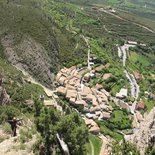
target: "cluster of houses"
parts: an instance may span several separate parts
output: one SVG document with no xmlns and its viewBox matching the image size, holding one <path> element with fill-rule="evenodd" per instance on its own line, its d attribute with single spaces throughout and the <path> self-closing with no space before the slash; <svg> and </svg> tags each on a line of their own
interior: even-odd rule
<svg viewBox="0 0 155 155">
<path fill-rule="evenodd" d="M 94 134 L 98 134 L 100 132 L 100 128 L 99 127 L 95 121 L 91 119 L 84 118 L 85 123 L 88 127 L 89 128 L 89 132 L 90 132 Z"/>
<path fill-rule="evenodd" d="M 70 68 L 64 68 L 59 71 L 56 77 L 56 80 L 58 84 L 58 86 L 56 90 L 57 93 L 65 97 L 66 101 L 67 99 L 69 103 L 70 104 L 76 108 L 81 108 L 86 112 L 85 116 L 86 116 L 85 120 L 86 124 L 90 127 L 90 132 L 96 132 L 100 131 L 98 126 L 93 119 L 99 119 L 97 120 L 105 119 L 109 119 L 111 116 L 112 108 L 109 104 L 108 99 L 110 95 L 104 88 L 103 90 L 103 86 L 99 84 L 96 84 L 96 86 L 91 88 L 89 87 L 87 81 L 88 83 L 89 79 L 95 76 L 95 71 L 98 70 L 102 69 L 106 66 L 100 65 L 102 66 L 96 67 L 96 69 L 97 70 L 89 71 L 85 68 L 80 70 L 75 66 L 74 66 Z M 108 74 L 107 74 L 102 77 L 106 79 L 112 75 Z"/>
<path fill-rule="evenodd" d="M 130 106 L 132 106 L 132 104 L 136 101 L 130 101 L 127 103 L 122 100 L 123 99 L 127 98 L 128 97 L 127 92 L 128 94 L 128 90 L 125 88 L 123 88 L 120 90 L 121 91 L 116 94 L 116 98 L 118 99 L 117 102 L 118 104 L 117 105 L 124 109 L 127 109 L 125 110 L 130 111 Z M 137 102 L 135 109 L 136 110 L 141 111 L 139 110 L 144 110 L 145 106 L 145 104 L 143 100 L 141 100 Z"/>
<path fill-rule="evenodd" d="M 69 104 L 78 109 L 80 109 L 79 108 L 85 112 L 85 116 L 83 118 L 86 124 L 89 128 L 89 131 L 93 133 L 99 133 L 100 129 L 97 124 L 94 120 L 98 119 L 99 120 L 109 119 L 111 118 L 112 108 L 108 101 L 110 98 L 110 100 L 114 100 L 114 103 L 118 103 L 116 104 L 124 109 L 131 110 L 130 108 L 134 102 L 127 102 L 129 103 L 122 101 L 128 97 L 128 90 L 127 88 L 123 88 L 116 94 L 116 98 L 111 96 L 103 87 L 102 85 L 98 84 L 95 85 L 97 86 L 91 87 L 89 85 L 89 80 L 94 77 L 101 71 L 104 69 L 109 67 L 109 64 L 104 65 L 102 64 L 98 66 L 92 70 L 90 70 L 87 68 L 78 69 L 77 66 L 73 66 L 69 68 L 64 68 L 59 71 L 56 77 L 57 87 L 56 92 L 60 95 L 64 96 L 66 100 L 67 100 Z M 142 99 L 136 103 L 135 111 L 136 110 L 140 111 L 144 109 L 145 108 L 145 104 Z M 142 75 L 138 72 L 134 72 L 133 74 L 136 80 L 140 80 L 142 79 Z M 106 74 L 102 75 L 103 80 L 106 80 L 112 76 L 112 74 L 110 73 L 104 73 Z"/>
<path fill-rule="evenodd" d="M 102 85 L 98 84 L 97 83 L 95 87 L 90 87 L 88 83 L 90 79 L 97 75 L 96 74 L 96 73 L 102 70 L 106 67 L 108 67 L 108 65 L 101 65 L 90 71 L 87 68 L 79 69 L 75 66 L 73 66 L 70 68 L 64 68 L 59 71 L 56 77 L 56 81 L 58 85 L 56 92 L 61 95 L 65 97 L 65 98 L 69 103 L 71 105 L 76 108 L 79 108 L 85 111 L 85 122 L 87 126 L 88 124 L 89 130 L 90 132 L 94 133 L 98 133 L 100 130 L 98 126 L 94 120 L 99 119 L 97 120 L 110 119 L 112 111 L 112 107 L 110 105 L 108 101 L 110 97 L 110 94 L 104 89 Z M 128 92 L 126 88 L 122 88 L 116 95 L 116 100 L 119 106 L 128 110 L 130 110 L 130 106 L 132 106 L 132 102 L 127 103 L 122 100 L 128 97 Z M 136 110 L 143 110 L 145 106 L 144 102 L 141 100 L 137 103 Z M 110 73 L 106 73 L 101 77 L 105 80 L 111 77 L 113 75 Z M 140 79 L 141 78 L 139 74 L 135 72 L 136 79 Z"/>
<path fill-rule="evenodd" d="M 126 111 L 131 111 L 130 106 L 132 106 L 133 105 L 135 101 L 130 101 L 127 103 L 122 100 L 123 99 L 127 98 L 128 97 L 127 93 L 127 89 L 126 88 L 122 88 L 119 93 L 116 94 L 116 98 L 114 102 L 116 103 L 117 101 L 117 105 L 124 109 L 128 110 Z M 135 110 L 140 111 L 140 110 L 144 110 L 145 106 L 145 104 L 143 100 L 142 99 L 140 100 L 136 103 Z"/>
</svg>

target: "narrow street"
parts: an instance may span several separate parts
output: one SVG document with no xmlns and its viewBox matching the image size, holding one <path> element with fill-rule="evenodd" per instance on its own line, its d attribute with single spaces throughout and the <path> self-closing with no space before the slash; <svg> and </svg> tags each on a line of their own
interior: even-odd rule
<svg viewBox="0 0 155 155">
<path fill-rule="evenodd" d="M 98 155 L 109 155 L 109 153 L 107 147 L 108 142 L 109 143 L 107 138 L 102 134 L 100 134 L 100 138 L 102 141 L 102 146 L 100 152 L 100 154 Z M 88 66 L 88 68 L 91 72 L 90 58 L 90 53 L 91 49 L 88 41 L 88 37 L 87 39 L 84 35 L 83 37 L 87 45 L 88 49 L 88 56 L 87 60 Z M 92 143 L 91 144 L 91 140 L 90 142 L 92 150 L 92 155 L 96 155 L 94 153 L 94 147 Z M 82 85 L 83 87 L 83 82 Z"/>
</svg>

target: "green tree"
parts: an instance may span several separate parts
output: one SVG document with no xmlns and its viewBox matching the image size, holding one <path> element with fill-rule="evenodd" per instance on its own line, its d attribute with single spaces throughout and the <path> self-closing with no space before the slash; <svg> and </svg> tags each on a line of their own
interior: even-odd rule
<svg viewBox="0 0 155 155">
<path fill-rule="evenodd" d="M 123 141 L 119 143 L 114 143 L 112 147 L 112 153 L 110 154 L 117 155 L 132 155 L 130 154 L 135 155 L 140 155 L 139 149 L 138 151 L 136 147 L 134 144 L 127 142 L 126 143 L 123 139 Z"/>
<path fill-rule="evenodd" d="M 42 110 L 43 104 L 40 102 L 42 101 L 39 101 L 36 97 L 34 100 L 34 116 L 36 117 L 40 116 L 41 108 Z"/>
<path fill-rule="evenodd" d="M 78 114 L 75 112 L 70 115 L 66 115 L 64 119 L 63 117 L 59 123 L 58 131 L 61 136 L 68 145 L 69 149 L 71 154 L 77 155 L 82 154 L 80 155 L 85 154 L 85 148 L 84 146 L 87 141 L 88 143 L 88 131 L 85 125 L 81 119 L 80 119 Z"/>
<path fill-rule="evenodd" d="M 60 152 L 60 147 L 57 139 L 56 134 L 59 133 L 60 137 L 63 138 L 64 142 L 68 145 L 70 153 L 71 154 L 77 155 L 82 154 L 80 155 L 85 154 L 85 145 L 88 141 L 88 130 L 86 126 L 83 121 L 84 120 L 81 120 L 78 114 L 74 112 L 75 113 L 65 115 L 61 115 L 61 113 L 55 109 L 53 108 L 48 108 L 44 106 L 37 100 L 35 100 L 34 109 L 35 107 L 35 114 L 34 112 L 36 126 L 39 133 L 40 133 L 41 137 L 40 143 L 36 146 L 38 149 L 41 142 L 45 148 L 45 151 L 47 155 L 49 155 L 53 153 L 54 152 Z"/>
</svg>

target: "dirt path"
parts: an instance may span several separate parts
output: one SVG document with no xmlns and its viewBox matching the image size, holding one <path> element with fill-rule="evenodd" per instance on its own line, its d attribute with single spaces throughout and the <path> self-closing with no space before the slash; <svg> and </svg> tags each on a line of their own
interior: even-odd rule
<svg viewBox="0 0 155 155">
<path fill-rule="evenodd" d="M 48 88 L 44 86 L 33 78 L 30 74 L 23 69 L 19 67 L 15 66 L 15 67 L 23 73 L 23 75 L 27 77 L 27 80 L 34 84 L 40 85 L 44 90 L 45 92 L 48 96 L 52 96 L 53 95 L 53 91 Z"/>
<path fill-rule="evenodd" d="M 91 72 L 90 58 L 91 47 L 90 49 L 90 47 L 88 38 L 83 35 L 82 36 L 82 37 L 86 43 L 86 44 L 88 48 L 88 52 L 87 56 L 88 54 L 87 59 L 88 68 Z"/>
<path fill-rule="evenodd" d="M 8 151 L 10 149 L 11 149 L 14 139 L 13 137 L 10 138 L 5 140 L 1 143 L 0 144 L 0 153 L 1 155 L 5 155 Z"/>
<path fill-rule="evenodd" d="M 28 155 L 26 154 L 30 155 L 34 155 L 32 151 L 31 150 L 32 147 L 36 140 L 35 135 L 28 143 L 27 141 L 26 146 L 24 150 L 21 150 L 19 146 L 20 146 L 20 142 L 16 140 L 20 135 L 19 132 L 19 127 L 17 130 L 17 137 L 11 137 L 11 136 L 7 139 L 6 139 L 2 142 L 0 144 L 0 155 Z"/>
<path fill-rule="evenodd" d="M 36 84 L 42 87 L 49 98 L 50 97 L 51 97 L 54 103 L 57 108 L 57 110 L 61 111 L 62 113 L 62 107 L 58 105 L 56 99 L 54 98 L 58 98 L 58 96 L 54 94 L 55 90 L 51 90 L 43 85 L 37 81 L 27 72 L 23 69 L 16 66 L 15 67 L 23 73 L 23 76 L 24 74 L 27 78 L 27 80 L 34 84 Z"/>
<path fill-rule="evenodd" d="M 109 155 L 109 153 L 107 147 L 108 141 L 106 137 L 102 135 L 101 136 L 100 138 L 102 139 L 102 145 L 101 150 L 99 155 Z"/>
</svg>

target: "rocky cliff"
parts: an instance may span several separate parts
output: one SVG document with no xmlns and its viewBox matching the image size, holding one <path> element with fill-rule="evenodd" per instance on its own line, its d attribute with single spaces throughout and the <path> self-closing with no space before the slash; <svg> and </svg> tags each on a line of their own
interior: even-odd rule
<svg viewBox="0 0 155 155">
<path fill-rule="evenodd" d="M 38 81 L 50 88 L 54 87 L 53 86 L 54 75 L 63 64 L 70 64 L 76 62 L 73 60 L 78 60 L 82 57 L 79 51 L 79 48 L 75 49 L 76 44 L 76 40 L 71 32 L 67 31 L 65 27 L 61 27 L 61 22 L 59 23 L 60 25 L 56 24 L 55 20 L 57 16 L 53 13 L 49 13 L 46 9 L 43 9 L 46 3 L 47 6 L 53 4 L 50 8 L 49 12 L 53 5 L 57 8 L 57 3 L 51 3 L 50 1 L 22 0 L 17 0 L 11 1 L 1 0 L 0 3 L 0 57 L 4 56 L 10 63 L 17 67 L 26 71 Z M 1 47 L 4 50 L 1 53 Z M 80 49 L 82 47 L 79 45 Z M 83 50 L 81 53 L 84 53 Z"/>
<path fill-rule="evenodd" d="M 3 85 L 2 84 L 2 79 L 0 79 L 0 105 L 5 105 L 9 103 L 11 102 L 9 101 L 11 101 L 9 96 L 6 91 Z"/>
<path fill-rule="evenodd" d="M 52 68 L 51 66 L 55 67 L 58 60 L 57 59 L 57 53 L 54 53 L 53 51 L 53 57 L 51 58 L 49 58 L 45 49 L 42 45 L 38 43 L 31 38 L 29 37 L 25 37 L 22 41 L 17 44 L 14 44 L 14 40 L 12 36 L 10 35 L 11 36 L 6 36 L 3 38 L 2 38 L 1 42 L 4 48 L 4 51 L 5 55 L 9 62 L 15 66 L 16 66 L 22 70 L 22 69 L 28 71 L 30 75 L 33 75 L 33 77 L 42 83 L 43 83 L 49 87 L 53 87 L 52 81 L 54 80 L 54 76 L 53 72 L 56 71 L 51 69 Z"/>
<path fill-rule="evenodd" d="M 145 116 L 144 120 L 140 123 L 140 127 L 133 135 L 129 136 L 125 136 L 125 138 L 126 140 L 131 142 L 135 144 L 136 144 L 140 151 L 140 154 L 143 155 L 144 155 L 145 151 L 146 148 L 148 147 L 152 147 L 155 143 L 155 108 L 153 108 L 150 113 Z"/>
</svg>

